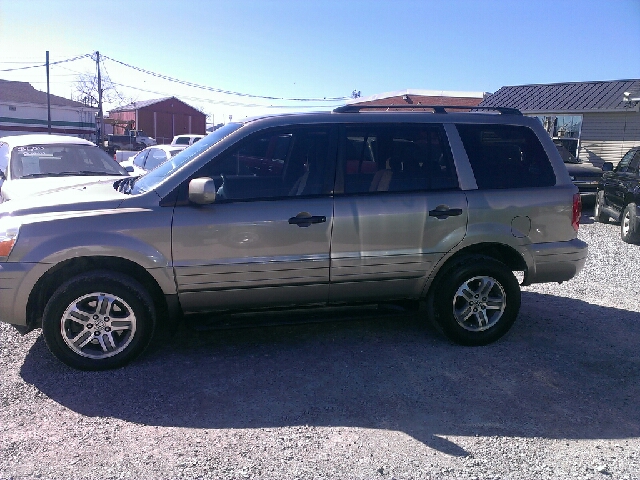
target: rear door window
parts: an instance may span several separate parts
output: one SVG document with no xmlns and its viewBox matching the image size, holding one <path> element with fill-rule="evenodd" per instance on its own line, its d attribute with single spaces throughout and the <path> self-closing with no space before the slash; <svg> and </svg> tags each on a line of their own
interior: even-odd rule
<svg viewBox="0 0 640 480">
<path fill-rule="evenodd" d="M 487 124 L 458 124 L 457 127 L 474 173 L 478 189 L 500 189 L 542 187 L 547 187 L 555 185 L 556 181 L 554 170 L 544 149 L 536 135 L 530 128 L 522 126 Z"/>
<path fill-rule="evenodd" d="M 429 124 L 406 124 L 396 125 L 384 125 L 346 126 L 343 138 L 343 146 L 342 177 L 344 194 L 355 194 L 379 192 L 401 192 L 445 190 L 458 188 L 458 182 L 448 142 L 442 126 Z"/>
</svg>

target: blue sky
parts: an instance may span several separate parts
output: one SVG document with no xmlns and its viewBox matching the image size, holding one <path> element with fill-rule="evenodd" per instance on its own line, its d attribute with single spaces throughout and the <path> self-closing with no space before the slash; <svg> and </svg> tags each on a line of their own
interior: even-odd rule
<svg viewBox="0 0 640 480">
<path fill-rule="evenodd" d="M 165 1 L 16 0 L 0 0 L 0 70 L 29 66 L 30 62 L 43 63 L 47 49 L 53 62 L 99 51 L 106 56 L 103 73 L 111 78 L 123 100 L 143 100 L 174 95 L 213 116 L 216 124 L 231 115 L 240 117 L 287 109 L 328 108 L 341 102 L 298 102 L 279 99 L 347 97 L 355 89 L 365 96 L 404 89 L 449 90 L 493 92 L 505 85 L 640 78 L 640 0 L 526 0 L 447 0 L 419 1 L 301 0 Z M 79 73 L 95 73 L 95 64 L 87 58 L 51 66 L 51 92 L 69 98 Z M 0 79 L 30 81 L 37 89 L 46 90 L 44 67 L 10 72 L 0 71 Z M 272 100 L 221 94 L 172 82 L 126 67 L 116 61 L 172 78 L 213 88 L 260 96 L 278 97 Z"/>
</svg>

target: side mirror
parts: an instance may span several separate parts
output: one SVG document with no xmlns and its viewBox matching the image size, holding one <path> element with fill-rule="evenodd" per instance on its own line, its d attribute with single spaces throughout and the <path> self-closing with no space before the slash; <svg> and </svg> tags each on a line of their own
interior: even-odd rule
<svg viewBox="0 0 640 480">
<path fill-rule="evenodd" d="M 203 205 L 214 203 L 216 196 L 216 187 L 213 179 L 209 177 L 195 178 L 189 182 L 188 192 L 189 200 L 190 201 L 196 204 Z"/>
<path fill-rule="evenodd" d="M 614 167 L 612 162 L 604 162 L 603 166 L 602 164 L 602 169 L 604 172 L 613 171 Z"/>
<path fill-rule="evenodd" d="M 133 173 L 134 171 L 134 170 L 133 166 L 126 166 L 125 169 L 128 173 Z"/>
</svg>

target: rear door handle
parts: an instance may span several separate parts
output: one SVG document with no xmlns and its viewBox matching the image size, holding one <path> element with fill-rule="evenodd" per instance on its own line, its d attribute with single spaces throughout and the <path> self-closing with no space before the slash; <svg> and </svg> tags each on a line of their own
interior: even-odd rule
<svg viewBox="0 0 640 480">
<path fill-rule="evenodd" d="M 429 211 L 429 216 L 435 217 L 439 219 L 445 219 L 451 216 L 458 216 L 462 214 L 462 209 L 458 208 L 450 208 L 445 205 L 440 205 L 434 209 Z"/>
<path fill-rule="evenodd" d="M 294 217 L 289 218 L 288 223 L 297 225 L 300 227 L 308 227 L 312 224 L 322 223 L 326 222 L 326 216 L 314 216 L 306 212 L 302 212 Z"/>
</svg>

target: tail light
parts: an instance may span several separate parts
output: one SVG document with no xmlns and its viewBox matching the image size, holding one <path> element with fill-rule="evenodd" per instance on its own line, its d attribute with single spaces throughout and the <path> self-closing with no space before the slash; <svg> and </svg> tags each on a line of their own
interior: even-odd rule
<svg viewBox="0 0 640 480">
<path fill-rule="evenodd" d="M 572 225 L 576 233 L 579 229 L 580 219 L 582 211 L 582 203 L 581 199 L 580 194 L 577 193 L 573 195 L 572 219 Z"/>
</svg>

